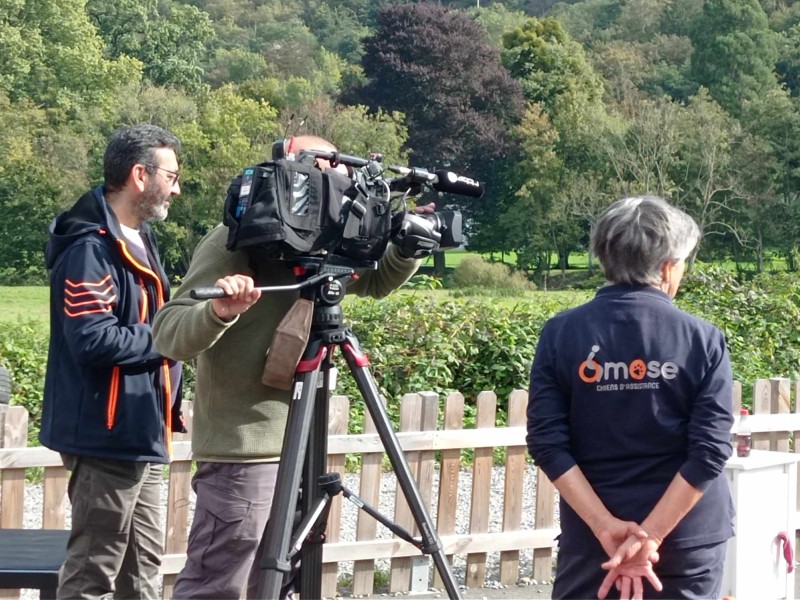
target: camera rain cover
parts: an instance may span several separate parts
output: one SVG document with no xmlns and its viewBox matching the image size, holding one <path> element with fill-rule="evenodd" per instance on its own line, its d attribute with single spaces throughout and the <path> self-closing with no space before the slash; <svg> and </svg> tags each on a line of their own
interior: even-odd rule
<svg viewBox="0 0 800 600">
<path fill-rule="evenodd" d="M 256 247 L 277 252 L 306 253 L 326 249 L 339 238 L 339 219 L 344 191 L 351 185 L 350 180 L 333 172 L 323 173 L 313 165 L 280 159 L 245 168 L 232 182 L 226 196 L 223 221 L 229 230 L 226 246 L 230 251 Z"/>
</svg>

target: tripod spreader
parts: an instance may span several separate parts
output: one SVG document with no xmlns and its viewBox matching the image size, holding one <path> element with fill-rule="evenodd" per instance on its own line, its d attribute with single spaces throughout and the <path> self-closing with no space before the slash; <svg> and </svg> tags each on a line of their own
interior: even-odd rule
<svg viewBox="0 0 800 600">
<path fill-rule="evenodd" d="M 338 473 L 332 472 L 324 475 L 319 478 L 318 483 L 319 487 L 324 490 L 328 497 L 332 497 L 341 492 L 344 498 L 348 500 L 358 508 L 363 510 L 399 537 L 412 544 L 424 553 L 428 553 L 438 550 L 438 548 L 433 549 L 429 552 L 424 548 L 423 540 L 415 538 L 406 530 L 389 519 L 342 484 L 341 479 Z"/>
</svg>

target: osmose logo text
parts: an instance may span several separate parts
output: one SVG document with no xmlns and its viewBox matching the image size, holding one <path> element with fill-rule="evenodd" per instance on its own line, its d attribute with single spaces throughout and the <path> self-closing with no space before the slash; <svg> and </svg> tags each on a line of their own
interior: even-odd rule
<svg viewBox="0 0 800 600">
<path fill-rule="evenodd" d="M 595 359 L 600 350 L 599 345 L 593 345 L 587 357 L 578 367 L 578 375 L 581 381 L 590 384 L 597 384 L 597 391 L 608 391 L 642 389 L 658 389 L 659 385 L 657 380 L 671 380 L 677 377 L 680 368 L 675 362 L 669 361 L 648 360 L 644 358 L 636 358 L 628 362 L 624 361 L 609 361 L 601 362 Z"/>
</svg>

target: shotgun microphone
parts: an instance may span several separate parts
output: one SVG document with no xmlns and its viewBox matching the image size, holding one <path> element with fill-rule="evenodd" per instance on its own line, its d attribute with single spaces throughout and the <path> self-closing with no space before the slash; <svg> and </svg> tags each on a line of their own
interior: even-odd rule
<svg viewBox="0 0 800 600">
<path fill-rule="evenodd" d="M 481 198 L 484 193 L 484 187 L 482 183 L 469 177 L 459 175 L 451 171 L 440 170 L 433 173 L 421 168 L 390 166 L 388 169 L 403 176 L 394 182 L 400 187 L 407 183 L 427 184 L 436 191 L 477 198 Z"/>
<path fill-rule="evenodd" d="M 484 193 L 484 187 L 482 183 L 471 178 L 457 174 L 451 171 L 440 170 L 435 172 L 436 179 L 431 185 L 436 191 L 466 196 L 476 198 L 481 198 Z"/>
</svg>

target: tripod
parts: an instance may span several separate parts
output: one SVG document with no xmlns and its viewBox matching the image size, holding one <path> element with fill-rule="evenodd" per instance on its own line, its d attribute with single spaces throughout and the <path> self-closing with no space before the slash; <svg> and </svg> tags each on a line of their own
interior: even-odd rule
<svg viewBox="0 0 800 600">
<path fill-rule="evenodd" d="M 354 274 L 354 268 L 311 262 L 301 265 L 312 272 L 299 285 L 266 289 L 270 291 L 299 289 L 302 297 L 314 301 L 313 317 L 309 339 L 294 377 L 292 396 L 271 511 L 265 534 L 257 598 L 279 598 L 284 581 L 297 559 L 302 559 L 299 573 L 300 597 L 306 599 L 321 598 L 322 552 L 322 535 L 331 497 L 341 492 L 395 533 L 419 548 L 421 553 L 430 555 L 442 579 L 449 598 L 461 599 L 461 595 L 439 540 L 379 395 L 378 388 L 368 368 L 369 362 L 353 333 L 342 325 L 343 315 L 340 302 L 345 292 L 343 281 Z M 371 416 L 420 533 L 419 540 L 384 517 L 342 486 L 337 474 L 324 474 L 327 446 L 328 395 L 333 352 L 337 347 L 341 349 Z M 303 520 L 294 535 L 292 530 L 299 498 Z M 323 385 L 318 387 L 320 373 Z"/>
</svg>

